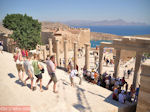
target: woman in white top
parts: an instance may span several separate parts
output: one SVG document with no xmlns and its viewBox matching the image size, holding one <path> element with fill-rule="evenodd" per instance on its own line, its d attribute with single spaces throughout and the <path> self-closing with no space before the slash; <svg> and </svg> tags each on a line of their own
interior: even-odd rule
<svg viewBox="0 0 150 112">
<path fill-rule="evenodd" d="M 19 48 L 16 54 L 14 54 L 14 60 L 16 63 L 16 67 L 18 72 L 19 80 L 23 81 L 24 75 L 25 71 L 24 73 L 23 60 L 22 55 L 20 51 L 20 50 Z M 22 73 L 22 78 L 21 75 L 21 71 Z"/>
</svg>

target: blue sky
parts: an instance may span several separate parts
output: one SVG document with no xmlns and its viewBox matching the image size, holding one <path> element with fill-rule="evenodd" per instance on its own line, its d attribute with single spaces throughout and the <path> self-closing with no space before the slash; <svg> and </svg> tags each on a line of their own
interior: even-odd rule
<svg viewBox="0 0 150 112">
<path fill-rule="evenodd" d="M 32 17 L 41 21 L 58 21 L 77 20 L 92 20 L 96 21 L 103 20 L 109 20 L 122 19 L 129 22 L 133 21 L 134 22 L 144 22 L 148 24 L 150 24 L 150 0 L 0 0 L 0 21 L 7 15 L 5 14 L 18 13 L 25 14 L 25 13 L 30 16 L 34 16 Z"/>
</svg>

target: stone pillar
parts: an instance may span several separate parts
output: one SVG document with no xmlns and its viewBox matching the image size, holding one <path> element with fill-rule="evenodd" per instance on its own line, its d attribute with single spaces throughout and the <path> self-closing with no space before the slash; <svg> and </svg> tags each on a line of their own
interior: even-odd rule
<svg viewBox="0 0 150 112">
<path fill-rule="evenodd" d="M 103 62 L 103 47 L 99 46 L 99 71 L 98 69 L 100 75 L 101 73 L 102 75 Z"/>
<path fill-rule="evenodd" d="M 89 70 L 90 66 L 89 68 L 89 50 L 90 44 L 88 43 L 86 44 L 85 45 L 85 64 L 86 70 Z"/>
<path fill-rule="evenodd" d="M 49 38 L 49 56 L 51 56 L 53 52 L 52 51 L 52 40 L 53 39 Z"/>
<path fill-rule="evenodd" d="M 43 51 L 43 60 L 45 61 L 47 56 L 46 52 L 46 48 L 44 48 Z"/>
<path fill-rule="evenodd" d="M 149 102 L 150 96 L 150 85 L 149 87 L 150 81 L 150 61 L 148 60 L 146 60 L 141 66 L 141 72 L 140 85 L 140 89 L 138 98 L 137 102 L 138 101 L 136 112 L 150 112 L 150 100 Z"/>
<path fill-rule="evenodd" d="M 77 42 L 74 42 L 74 69 L 76 69 L 77 61 L 77 51 L 78 53 L 77 48 Z"/>
<path fill-rule="evenodd" d="M 59 40 L 56 39 L 55 41 L 56 43 L 56 61 L 58 68 L 60 66 L 59 59 Z"/>
<path fill-rule="evenodd" d="M 64 40 L 64 54 L 65 66 L 66 70 L 67 69 L 68 61 L 68 51 L 67 40 Z"/>
<path fill-rule="evenodd" d="M 133 86 L 135 89 L 138 85 L 140 75 L 139 71 L 140 71 L 141 62 L 142 54 L 144 54 L 140 51 L 136 51 L 136 58 L 134 72 L 133 82 Z"/>
<path fill-rule="evenodd" d="M 116 49 L 116 55 L 114 65 L 115 63 L 114 68 L 114 77 L 117 78 L 119 74 L 120 61 L 121 49 Z"/>
</svg>

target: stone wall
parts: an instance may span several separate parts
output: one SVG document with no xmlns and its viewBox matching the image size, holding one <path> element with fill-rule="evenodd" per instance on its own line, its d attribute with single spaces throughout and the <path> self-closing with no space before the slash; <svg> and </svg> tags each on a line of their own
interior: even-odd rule
<svg viewBox="0 0 150 112">
<path fill-rule="evenodd" d="M 41 38 L 42 36 L 41 40 L 43 44 L 48 44 L 48 38 L 53 38 L 53 33 L 51 32 L 41 32 Z"/>
<path fill-rule="evenodd" d="M 150 61 L 149 61 L 145 63 L 141 66 L 142 71 L 141 74 L 141 83 L 139 95 L 138 100 L 137 108 L 136 112 L 150 112 Z"/>
<path fill-rule="evenodd" d="M 11 44 L 14 42 L 12 41 L 14 40 L 8 37 L 4 36 L 1 36 L 0 34 L 0 40 L 4 41 L 3 42 L 3 50 L 8 52 L 13 53 L 15 48 L 15 46 Z"/>
</svg>

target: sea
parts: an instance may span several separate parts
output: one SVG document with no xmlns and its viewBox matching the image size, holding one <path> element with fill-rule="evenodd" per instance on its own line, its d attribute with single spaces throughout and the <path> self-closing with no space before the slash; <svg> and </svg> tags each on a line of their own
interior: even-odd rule
<svg viewBox="0 0 150 112">
<path fill-rule="evenodd" d="M 150 34 L 150 26 L 73 26 L 76 28 L 90 28 L 91 32 L 95 32 L 106 33 L 118 35 L 123 36 L 128 36 L 139 35 L 143 35 Z M 97 45 L 100 45 L 100 42 L 109 42 L 105 40 L 95 41 L 91 40 L 91 47 L 95 48 Z"/>
</svg>

